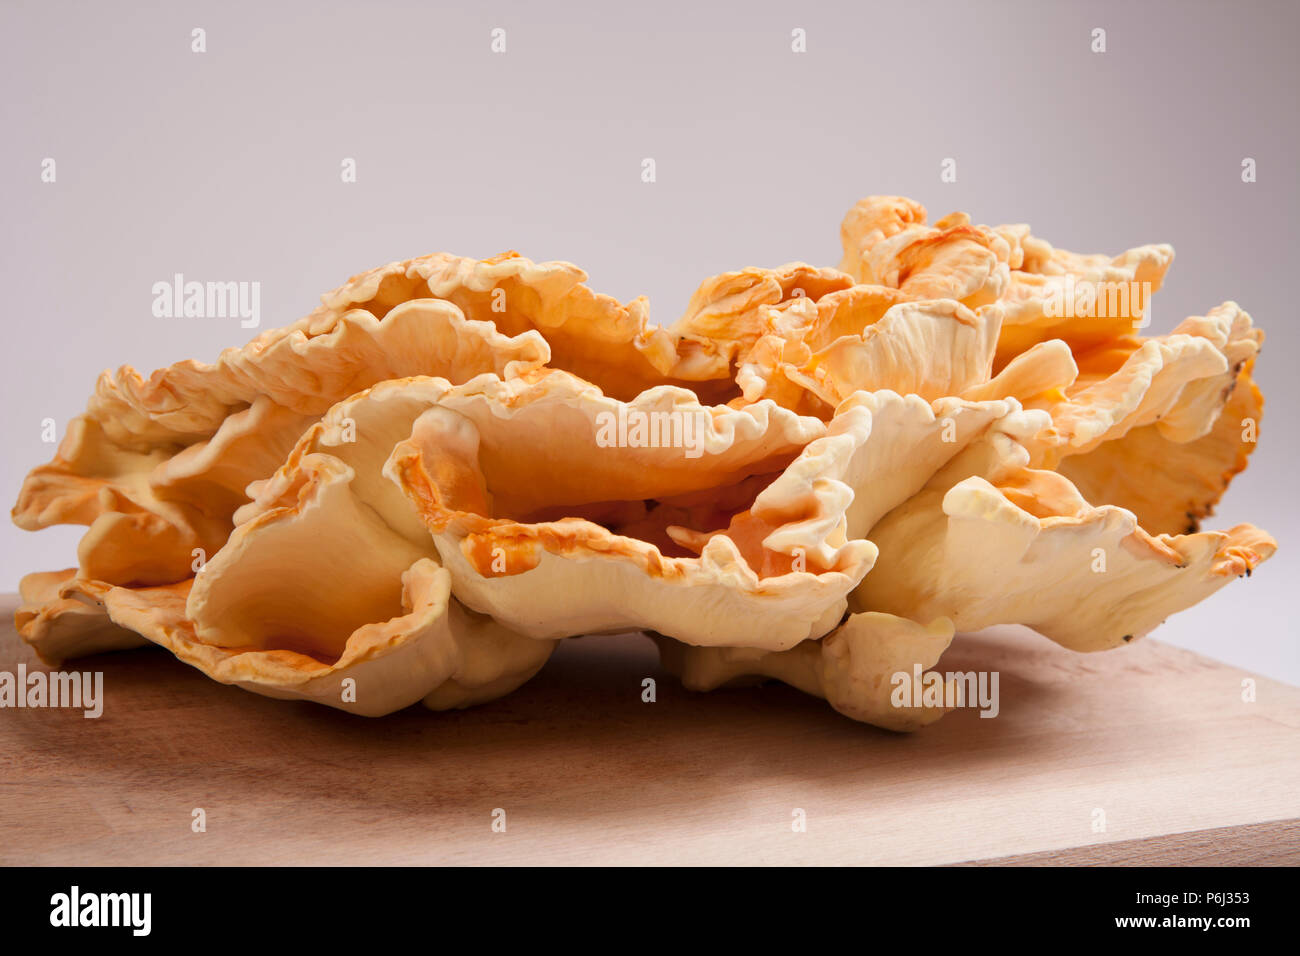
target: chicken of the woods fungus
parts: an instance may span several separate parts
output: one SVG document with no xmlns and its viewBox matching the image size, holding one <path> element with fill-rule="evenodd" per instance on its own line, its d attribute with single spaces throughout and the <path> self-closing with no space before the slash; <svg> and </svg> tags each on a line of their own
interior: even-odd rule
<svg viewBox="0 0 1300 956">
<path fill-rule="evenodd" d="M 1159 336 L 1144 335 L 1148 306 L 1174 256 L 1169 245 L 1143 245 L 1113 257 L 1060 251 L 1021 225 L 977 226 L 959 212 L 927 225 L 925 209 L 904 197 L 862 199 L 842 221 L 842 263 L 739 269 L 704 281 L 675 325 L 651 325 L 644 297 L 625 303 L 589 289 L 584 272 L 565 262 L 535 263 L 512 252 L 481 261 L 438 253 L 364 272 L 328 294 L 311 314 L 204 363 L 186 360 L 143 377 L 128 366 L 101 375 L 84 413 L 69 423 L 54 459 L 28 474 L 12 516 L 23 529 L 84 524 L 75 567 L 25 576 L 17 628 L 44 662 L 154 643 L 221 683 L 376 717 L 420 702 L 433 709 L 463 708 L 507 694 L 538 672 L 560 639 L 598 632 L 645 632 L 658 643 L 664 665 L 693 690 L 770 677 L 819 696 L 848 717 L 898 731 L 921 728 L 955 706 L 951 688 L 930 702 L 918 684 L 959 632 L 1021 623 L 1075 652 L 1123 646 L 1270 557 L 1276 542 L 1254 526 L 1199 530 L 1255 445 L 1263 400 L 1251 374 L 1264 336 L 1235 302 L 1225 302 Z"/>
</svg>

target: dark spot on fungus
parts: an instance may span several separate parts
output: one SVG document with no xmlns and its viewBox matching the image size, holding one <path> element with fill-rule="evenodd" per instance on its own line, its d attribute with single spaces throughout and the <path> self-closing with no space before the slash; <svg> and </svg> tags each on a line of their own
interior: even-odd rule
<svg viewBox="0 0 1300 956">
<path fill-rule="evenodd" d="M 1127 635 L 1123 636 L 1122 640 L 1126 643 L 1131 641 L 1133 637 L 1132 633 Z"/>
</svg>

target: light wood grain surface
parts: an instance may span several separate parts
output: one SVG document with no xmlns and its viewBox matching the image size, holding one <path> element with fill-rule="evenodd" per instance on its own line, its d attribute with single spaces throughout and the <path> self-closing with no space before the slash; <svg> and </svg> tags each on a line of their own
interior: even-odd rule
<svg viewBox="0 0 1300 956">
<path fill-rule="evenodd" d="M 1243 672 L 1152 640 L 1100 655 L 1076 655 L 1017 628 L 958 637 L 939 669 L 1000 671 L 1001 713 L 995 720 L 960 710 L 913 736 L 896 735 L 853 723 L 819 701 L 777 684 L 702 694 L 684 691 L 659 668 L 652 643 L 640 636 L 585 638 L 565 643 L 540 676 L 504 700 L 472 710 L 438 715 L 417 707 L 384 719 L 358 718 L 312 705 L 269 700 L 213 682 L 159 650 L 141 650 L 69 662 L 64 669 L 103 670 L 106 706 L 98 721 L 66 710 L 0 710 L 0 861 L 7 864 L 828 863 L 1298 863 L 1300 854 L 1300 689 L 1257 677 L 1255 703 L 1242 701 Z M 0 670 L 40 666 L 11 629 L 12 598 L 0 599 Z M 644 677 L 658 679 L 657 702 L 640 700 Z M 193 809 L 206 812 L 207 832 L 191 832 Z M 493 809 L 505 810 L 506 832 L 492 832 Z M 806 812 L 807 832 L 791 830 L 796 808 Z M 1097 809 L 1104 812 L 1105 832 L 1093 832 Z"/>
</svg>

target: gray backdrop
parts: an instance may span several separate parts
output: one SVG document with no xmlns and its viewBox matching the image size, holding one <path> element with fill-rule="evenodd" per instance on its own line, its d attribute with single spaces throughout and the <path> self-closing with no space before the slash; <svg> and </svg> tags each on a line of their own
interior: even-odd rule
<svg viewBox="0 0 1300 956">
<path fill-rule="evenodd" d="M 1153 313 L 1156 334 L 1227 299 L 1237 299 L 1269 334 L 1257 373 L 1268 400 L 1259 449 L 1208 527 L 1251 521 L 1271 530 L 1283 549 L 1254 575 L 1168 622 L 1157 636 L 1249 668 L 1300 683 L 1294 605 L 1300 525 L 1296 515 L 1297 289 L 1297 14 L 1295 4 L 965 2 L 700 4 L 524 3 L 5 3 L 0 24 L 5 369 L 3 498 L 13 503 L 23 474 L 54 451 L 40 440 L 40 419 L 66 420 L 81 410 L 100 369 L 128 362 L 144 372 L 187 356 L 208 359 L 251 336 L 235 319 L 154 319 L 150 286 L 179 272 L 196 279 L 261 281 L 263 328 L 293 320 L 354 271 L 438 249 L 481 257 L 512 247 L 535 259 L 569 259 L 589 271 L 594 288 L 624 298 L 648 293 L 658 322 L 673 321 L 700 279 L 726 269 L 801 260 L 837 265 L 839 219 L 857 197 L 889 191 L 915 197 L 936 217 L 957 208 L 986 223 L 1025 221 L 1062 248 L 1115 253 L 1142 242 L 1170 241 L 1179 255 Z M 0 589 L 13 590 L 23 572 L 72 565 L 79 528 L 28 534 L 3 526 Z M 355 157 L 359 181 L 344 185 L 339 163 Z M 958 182 L 940 182 L 940 162 L 957 160 Z M 1258 182 L 1241 182 L 1242 158 L 1257 160 Z M 657 183 L 640 182 L 644 157 L 656 159 Z M 792 29 L 806 30 L 807 53 L 791 53 Z M 506 53 L 489 50 L 494 27 L 506 29 Z M 206 30 L 206 53 L 190 52 L 194 27 Z M 56 159 L 57 182 L 40 181 L 44 158 Z M 1107 52 L 1090 51 L 1096 27 L 1106 29 Z"/>
</svg>

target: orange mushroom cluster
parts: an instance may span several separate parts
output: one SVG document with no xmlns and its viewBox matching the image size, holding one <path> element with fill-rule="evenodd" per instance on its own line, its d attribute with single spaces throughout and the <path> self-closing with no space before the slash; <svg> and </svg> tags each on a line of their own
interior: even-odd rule
<svg viewBox="0 0 1300 956">
<path fill-rule="evenodd" d="M 1146 309 L 1174 255 L 1168 246 L 1145 246 L 1111 257 L 1058 251 L 1022 226 L 978 227 L 958 213 L 927 226 L 924 208 L 902 197 L 869 197 L 845 217 L 841 266 L 738 270 L 705 281 L 672 327 L 652 326 L 644 298 L 625 304 L 587 288 L 583 271 L 567 263 L 534 263 L 512 252 L 484 261 L 437 254 L 370 270 L 328 294 L 312 314 L 205 363 L 187 360 L 142 377 L 129 367 L 104 375 L 51 462 L 30 472 L 12 515 L 22 528 L 85 524 L 76 567 L 24 578 L 18 629 L 46 662 L 153 642 L 216 679 L 273 697 L 300 698 L 371 716 L 423 702 L 434 709 L 468 706 L 509 693 L 539 670 L 559 640 L 588 633 L 642 631 L 659 641 L 665 663 L 695 689 L 765 675 L 820 695 L 848 716 L 894 730 L 916 729 L 944 713 L 896 690 L 936 663 L 956 632 L 1015 622 L 1081 652 L 1123 645 L 1271 556 L 1276 543 L 1256 527 L 1197 530 L 1253 448 L 1263 401 L 1250 376 L 1263 336 L 1231 301 L 1154 338 L 1143 335 Z"/>
</svg>

